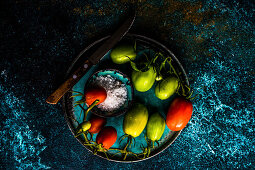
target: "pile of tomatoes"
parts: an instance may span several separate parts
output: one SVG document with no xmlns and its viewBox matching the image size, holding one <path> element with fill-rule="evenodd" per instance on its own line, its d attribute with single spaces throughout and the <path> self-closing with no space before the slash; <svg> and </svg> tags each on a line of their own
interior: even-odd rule
<svg viewBox="0 0 255 170">
<path fill-rule="evenodd" d="M 175 70 L 171 64 L 171 58 L 167 57 L 165 59 L 162 54 L 158 53 L 152 60 L 140 63 L 135 63 L 134 61 L 136 57 L 136 47 L 128 44 L 120 44 L 111 51 L 111 59 L 116 64 L 122 64 L 130 62 L 131 66 L 133 69 L 131 78 L 135 89 L 140 92 L 145 92 L 152 88 L 155 81 L 158 82 L 155 88 L 155 96 L 162 100 L 166 100 L 176 93 L 179 94 L 171 101 L 165 120 L 159 112 L 149 114 L 148 108 L 140 103 L 135 103 L 125 115 L 123 123 L 123 132 L 126 134 L 121 137 L 121 142 L 124 138 L 128 138 L 127 143 L 124 149 L 119 151 L 125 154 L 124 158 L 125 160 L 128 152 L 127 149 L 132 143 L 134 138 L 138 137 L 143 131 L 146 128 L 147 147 L 143 154 L 149 156 L 151 144 L 154 148 L 154 142 L 158 143 L 163 134 L 165 129 L 165 124 L 171 131 L 180 131 L 186 126 L 191 118 L 193 109 L 192 103 L 190 99 L 191 95 L 189 90 L 185 93 L 184 86 Z M 76 135 L 83 133 L 97 134 L 94 146 L 98 149 L 96 150 L 105 152 L 110 149 L 117 139 L 117 132 L 115 128 L 111 126 L 106 126 L 107 119 L 93 115 L 89 122 L 84 116 L 84 122 L 79 125 L 76 132 Z M 96 87 L 87 90 L 85 93 L 85 100 L 90 109 L 96 105 L 101 103 L 106 99 L 107 95 L 103 87 Z M 169 66 L 166 73 L 166 66 L 167 62 Z M 139 64 L 143 66 L 138 68 Z M 158 60 L 160 57 L 164 59 Z"/>
<path fill-rule="evenodd" d="M 116 64 L 122 64 L 130 62 L 133 69 L 131 77 L 132 78 L 132 82 L 136 90 L 140 92 L 145 92 L 152 88 L 152 87 L 156 80 L 158 82 L 155 88 L 155 96 L 161 100 L 165 100 L 169 98 L 176 93 L 180 96 L 174 99 L 169 108 L 167 114 L 166 123 L 169 129 L 173 131 L 178 131 L 183 129 L 187 124 L 191 117 L 193 108 L 190 98 L 191 96 L 189 87 L 185 86 L 181 81 L 178 74 L 174 68 L 171 63 L 171 58 L 163 56 L 164 55 L 160 53 L 156 53 L 153 58 L 149 59 L 145 54 L 146 61 L 135 63 L 136 55 L 136 42 L 134 45 L 128 44 L 120 44 L 111 51 L 111 57 L 112 61 Z M 143 64 L 143 67 L 139 69 L 138 66 Z M 187 87 L 188 91 L 183 90 Z M 152 129 L 156 127 L 156 125 L 152 127 Z M 155 121 L 153 124 L 158 124 Z M 160 122 L 161 118 L 157 118 L 160 120 L 158 122 Z M 155 117 L 161 117 L 154 115 Z"/>
</svg>

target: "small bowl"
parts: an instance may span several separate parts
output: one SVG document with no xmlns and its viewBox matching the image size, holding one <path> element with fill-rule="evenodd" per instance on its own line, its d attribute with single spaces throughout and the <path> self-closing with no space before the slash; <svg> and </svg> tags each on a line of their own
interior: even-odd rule
<svg viewBox="0 0 255 170">
<path fill-rule="evenodd" d="M 91 112 L 96 115 L 102 117 L 114 117 L 119 116 L 127 112 L 130 107 L 131 107 L 133 99 L 134 93 L 133 87 L 131 82 L 129 78 L 126 75 L 119 71 L 115 69 L 108 69 L 104 70 L 100 70 L 91 75 L 87 82 L 85 86 L 85 90 L 93 86 L 93 83 L 92 83 L 97 77 L 101 76 L 105 76 L 109 75 L 114 78 L 126 85 L 125 86 L 127 90 L 127 99 L 123 105 L 120 108 L 113 111 L 112 112 L 104 111 L 97 107 L 97 106 L 92 109 Z"/>
</svg>

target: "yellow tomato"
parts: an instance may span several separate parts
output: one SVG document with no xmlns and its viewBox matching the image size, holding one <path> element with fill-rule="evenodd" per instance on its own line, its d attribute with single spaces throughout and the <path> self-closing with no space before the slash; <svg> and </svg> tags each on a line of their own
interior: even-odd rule
<svg viewBox="0 0 255 170">
<path fill-rule="evenodd" d="M 148 119 L 148 112 L 147 108 L 143 105 L 139 103 L 136 103 L 131 109 L 131 110 L 127 112 L 124 119 L 123 128 L 124 133 L 133 136 L 131 137 L 136 137 L 140 135 L 144 129 L 147 123 Z"/>
</svg>

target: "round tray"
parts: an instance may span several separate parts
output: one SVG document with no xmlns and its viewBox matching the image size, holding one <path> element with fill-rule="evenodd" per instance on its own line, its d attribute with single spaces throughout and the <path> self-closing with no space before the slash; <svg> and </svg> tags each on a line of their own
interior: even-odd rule
<svg viewBox="0 0 255 170">
<path fill-rule="evenodd" d="M 172 63 L 176 70 L 181 73 L 180 78 L 184 81 L 186 85 L 189 85 L 188 79 L 186 74 L 182 66 L 178 60 L 175 56 L 170 50 L 160 43 L 154 40 L 147 37 L 141 35 L 133 34 L 128 33 L 124 38 L 124 40 L 129 41 L 136 41 L 137 47 L 141 46 L 147 49 L 152 49 L 150 50 L 160 52 L 164 55 L 172 58 Z M 158 154 L 170 146 L 175 140 L 182 131 L 170 131 L 166 125 L 166 127 L 163 135 L 159 141 L 159 145 L 152 149 L 150 154 L 148 158 L 142 159 L 138 159 L 129 155 L 124 161 L 121 155 L 112 156 L 114 153 L 108 151 L 110 156 L 107 158 L 104 153 L 98 151 L 97 155 L 102 158 L 117 162 L 133 162 L 142 161 L 150 158 Z M 140 101 L 147 106 L 150 114 L 154 113 L 156 111 L 160 112 L 163 117 L 166 117 L 165 113 L 166 113 L 169 103 L 173 100 L 174 96 L 170 97 L 170 99 L 164 100 L 157 99 L 154 93 L 155 84 L 148 92 L 142 93 L 136 91 L 134 92 L 135 100 Z M 115 69 L 119 70 L 125 74 L 130 77 L 132 71 L 127 71 L 128 67 L 130 69 L 130 64 L 119 65 L 113 64 L 109 57 L 109 51 L 100 61 L 97 65 L 93 66 L 87 73 L 73 88 L 74 91 L 84 92 L 84 87 L 90 76 L 94 73 L 99 70 L 106 69 Z M 65 117 L 68 125 L 73 134 L 78 125 L 73 119 L 74 117 L 80 124 L 83 120 L 83 116 L 77 108 L 79 107 L 74 107 L 74 100 L 80 100 L 71 98 L 72 93 L 67 93 L 63 98 L 62 102 L 64 113 L 65 111 Z M 107 36 L 94 42 L 87 47 L 75 58 L 67 72 L 66 76 L 69 76 L 86 58 L 86 56 L 90 56 L 99 46 L 107 40 L 110 36 Z M 119 139 L 124 133 L 122 129 L 122 126 L 124 115 L 121 116 L 108 118 L 107 121 L 107 126 L 112 126 L 116 128 L 118 134 L 118 138 L 113 147 L 121 148 L 125 143 L 119 145 Z M 136 138 L 136 147 L 132 148 L 132 152 L 139 153 L 139 149 L 141 145 L 144 145 L 144 136 L 146 129 L 146 127 L 143 132 L 140 136 Z M 92 152 L 89 147 L 83 145 L 84 138 L 82 136 L 76 138 L 85 148 Z"/>
</svg>

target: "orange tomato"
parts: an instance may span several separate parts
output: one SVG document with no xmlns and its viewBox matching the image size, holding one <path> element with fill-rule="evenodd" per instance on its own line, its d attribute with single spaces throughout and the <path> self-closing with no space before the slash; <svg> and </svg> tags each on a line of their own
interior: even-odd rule
<svg viewBox="0 0 255 170">
<path fill-rule="evenodd" d="M 106 125 L 107 121 L 106 119 L 101 117 L 95 116 L 93 116 L 90 121 L 91 125 L 90 129 L 88 131 L 93 134 L 97 133 Z"/>
<path fill-rule="evenodd" d="M 187 124 L 191 118 L 193 109 L 193 105 L 192 105 L 191 101 L 183 97 L 176 97 L 170 105 L 170 107 L 169 107 L 166 119 L 166 123 L 169 129 L 173 131 L 179 131 L 183 129 Z"/>
<path fill-rule="evenodd" d="M 116 129 L 110 126 L 106 126 L 108 127 L 104 127 L 98 134 L 96 138 L 97 145 L 98 144 L 102 144 L 102 147 L 106 149 L 108 149 L 116 142 L 117 138 L 117 133 Z"/>
<path fill-rule="evenodd" d="M 96 100 L 98 99 L 99 101 L 97 104 L 97 105 L 103 102 L 104 102 L 105 98 L 106 100 L 107 94 L 106 90 L 102 87 L 99 86 L 97 87 L 90 88 L 85 91 L 85 99 L 87 104 L 90 105 Z"/>
</svg>

